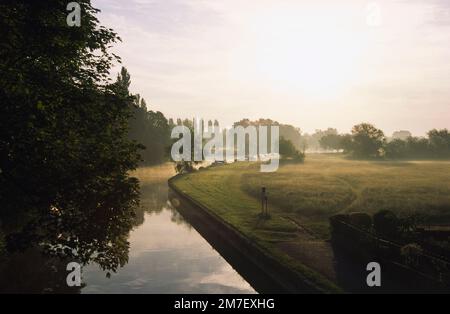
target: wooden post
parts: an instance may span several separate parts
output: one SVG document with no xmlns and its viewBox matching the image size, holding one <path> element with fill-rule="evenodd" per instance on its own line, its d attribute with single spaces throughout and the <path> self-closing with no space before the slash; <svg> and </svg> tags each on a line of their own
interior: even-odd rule
<svg viewBox="0 0 450 314">
<path fill-rule="evenodd" d="M 268 199 L 266 195 L 265 198 L 265 217 L 267 218 L 269 217 L 268 210 Z"/>
<path fill-rule="evenodd" d="M 261 215 L 264 216 L 265 214 L 265 206 L 266 192 L 266 188 L 264 187 L 262 187 L 261 192 Z"/>
</svg>

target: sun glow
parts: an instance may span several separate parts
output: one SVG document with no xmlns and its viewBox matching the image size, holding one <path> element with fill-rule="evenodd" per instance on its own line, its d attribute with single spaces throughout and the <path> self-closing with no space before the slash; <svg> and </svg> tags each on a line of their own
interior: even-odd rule
<svg viewBox="0 0 450 314">
<path fill-rule="evenodd" d="M 364 37 L 360 28 L 352 27 L 351 22 L 341 15 L 324 15 L 323 11 L 321 15 L 302 11 L 302 15 L 285 6 L 281 12 L 276 12 L 272 10 L 266 14 L 256 16 L 250 21 L 245 43 L 235 53 L 236 58 L 240 59 L 239 66 L 239 75 L 244 78 L 280 91 L 301 94 L 304 98 L 315 99 L 327 99 L 339 97 L 356 82 L 360 74 L 361 59 L 366 49 Z M 312 16 L 322 16 L 318 19 Z"/>
</svg>

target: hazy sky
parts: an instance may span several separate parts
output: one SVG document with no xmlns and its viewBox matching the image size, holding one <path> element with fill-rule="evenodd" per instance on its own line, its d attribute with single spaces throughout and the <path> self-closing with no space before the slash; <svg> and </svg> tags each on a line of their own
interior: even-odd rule
<svg viewBox="0 0 450 314">
<path fill-rule="evenodd" d="M 116 30 L 124 41 L 115 48 L 132 76 L 132 92 L 142 94 L 152 110 L 159 110 L 169 117 L 198 117 L 208 119 L 218 119 L 223 127 L 242 118 L 271 118 L 280 122 L 292 124 L 308 132 L 320 128 L 335 127 L 342 132 L 348 132 L 353 124 L 370 121 L 390 135 L 395 130 L 407 129 L 420 136 L 432 128 L 450 128 L 450 0 L 386 0 L 382 1 L 346 0 L 283 1 L 269 0 L 95 0 L 93 5 L 102 10 L 99 17 L 103 24 Z"/>
</svg>

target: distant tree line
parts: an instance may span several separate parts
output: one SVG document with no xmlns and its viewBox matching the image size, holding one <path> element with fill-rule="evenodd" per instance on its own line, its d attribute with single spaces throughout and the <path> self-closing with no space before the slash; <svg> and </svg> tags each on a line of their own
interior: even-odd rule
<svg viewBox="0 0 450 314">
<path fill-rule="evenodd" d="M 298 162 L 303 162 L 305 159 L 305 153 L 302 152 L 297 149 L 292 142 L 292 141 L 288 140 L 283 137 L 280 137 L 279 144 L 279 153 L 282 160 L 286 160 L 286 159 Z"/>
<path fill-rule="evenodd" d="M 298 151 L 303 151 L 302 142 L 301 130 L 298 128 L 288 124 L 283 124 L 273 120 L 260 118 L 260 119 L 253 121 L 247 119 L 243 119 L 239 121 L 234 123 L 234 127 L 238 125 L 245 127 L 250 125 L 257 126 L 278 126 L 279 128 L 280 136 L 286 140 L 291 142 Z"/>
<path fill-rule="evenodd" d="M 281 159 L 287 159 L 299 162 L 303 162 L 305 158 L 304 147 L 302 147 L 302 143 L 301 130 L 291 125 L 286 124 L 282 124 L 276 121 L 269 119 L 264 119 L 260 118 L 260 119 L 253 121 L 247 119 L 243 119 L 239 121 L 234 123 L 234 126 L 241 126 L 246 127 L 251 125 L 256 127 L 263 126 L 278 126 L 280 138 L 279 143 L 279 152 Z M 270 138 L 270 133 L 267 137 Z"/>
<path fill-rule="evenodd" d="M 233 124 L 234 127 L 241 126 L 245 128 L 249 126 L 253 126 L 257 128 L 261 126 L 279 126 L 280 135 L 279 142 L 279 153 L 282 160 L 288 160 L 296 162 L 303 162 L 305 158 L 305 154 L 299 149 L 301 137 L 300 134 L 300 130 L 290 125 L 282 124 L 269 119 L 260 119 L 253 121 L 247 119 L 243 119 Z M 183 161 L 177 162 L 175 167 L 177 172 L 181 173 L 193 171 L 198 163 L 193 161 L 194 145 L 193 141 L 191 141 L 191 161 Z M 169 123 L 170 129 L 177 125 L 183 125 L 189 128 L 191 133 L 191 138 L 194 138 L 194 125 L 193 120 L 187 119 L 177 119 L 176 123 L 170 118 Z M 202 125 L 203 128 L 220 126 L 217 120 L 210 120 L 206 121 L 199 121 Z M 223 144 L 226 145 L 226 136 L 227 130 L 225 128 L 220 129 L 220 133 L 223 138 Z M 246 150 L 246 157 L 249 157 L 249 137 L 246 136 L 245 140 Z M 271 135 L 269 127 L 267 136 L 268 142 L 267 146 L 269 151 L 271 151 L 270 142 Z M 203 138 L 203 146 L 210 139 Z M 172 139 L 172 143 L 177 140 L 179 139 Z M 236 149 L 237 141 L 234 144 Z M 223 152 L 225 159 L 225 149 Z"/>
<path fill-rule="evenodd" d="M 352 128 L 351 134 L 340 134 L 334 133 L 323 136 L 319 141 L 322 148 L 328 150 L 342 151 L 356 158 L 377 158 L 400 159 L 416 158 L 423 159 L 431 159 L 450 158 L 450 132 L 446 129 L 439 130 L 435 129 L 429 131 L 426 137 L 413 137 L 410 132 L 406 131 L 395 132 L 392 138 L 388 139 L 385 135 L 383 131 L 368 123 L 361 123 Z"/>
<path fill-rule="evenodd" d="M 316 130 L 313 134 L 305 133 L 301 134 L 301 137 L 299 142 L 300 144 L 301 149 L 304 153 L 305 151 L 312 152 L 320 152 L 324 150 L 328 150 L 330 148 L 325 148 L 321 145 L 320 140 L 324 137 L 328 135 L 338 135 L 338 133 L 337 129 L 333 128 L 329 128 L 325 130 L 319 130 L 321 129 Z"/>
<path fill-rule="evenodd" d="M 171 144 L 170 135 L 171 128 L 169 124 L 169 120 L 159 111 L 148 110 L 146 101 L 138 94 L 130 96 L 132 100 L 130 106 L 131 113 L 128 120 L 128 138 L 138 145 L 140 157 L 140 165 L 151 165 L 163 162 L 168 159 L 168 149 Z M 119 85 L 128 93 L 129 88 L 131 81 L 130 75 L 126 68 L 122 67 L 121 71 L 116 78 Z"/>
</svg>

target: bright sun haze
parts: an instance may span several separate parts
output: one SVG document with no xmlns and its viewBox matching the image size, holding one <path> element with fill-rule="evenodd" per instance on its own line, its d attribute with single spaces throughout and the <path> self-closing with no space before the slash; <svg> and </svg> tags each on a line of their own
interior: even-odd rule
<svg viewBox="0 0 450 314">
<path fill-rule="evenodd" d="M 224 126 L 244 118 L 256 119 L 264 117 L 295 125 L 308 133 L 318 128 L 336 127 L 342 132 L 348 132 L 352 125 L 363 121 L 373 123 L 390 134 L 397 130 L 409 130 L 415 135 L 423 135 L 431 128 L 450 128 L 450 62 L 450 2 L 442 0 L 388 1 L 343 0 L 291 1 L 261 0 L 256 1 L 180 0 L 95 0 L 93 4 L 103 10 L 99 17 L 104 24 L 112 26 L 121 36 L 124 43 L 115 47 L 132 75 L 132 90 L 137 91 L 147 99 L 153 110 L 161 110 L 171 117 L 202 117 L 206 119 L 218 119 Z"/>
<path fill-rule="evenodd" d="M 271 88 L 293 94 L 301 94 L 313 101 L 319 99 L 332 99 L 342 94 L 357 78 L 362 55 L 365 49 L 364 42 L 360 31 L 352 26 L 345 14 L 336 14 L 337 7 L 333 5 L 325 8 L 296 5 L 283 5 L 279 4 L 255 16 L 247 37 L 248 44 L 242 49 L 236 49 L 235 56 L 237 64 L 237 77 L 247 77 L 260 84 L 266 84 Z"/>
</svg>

